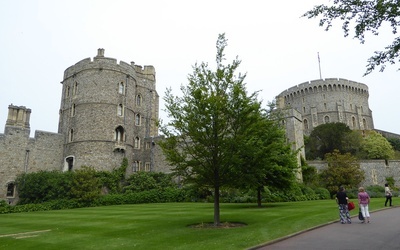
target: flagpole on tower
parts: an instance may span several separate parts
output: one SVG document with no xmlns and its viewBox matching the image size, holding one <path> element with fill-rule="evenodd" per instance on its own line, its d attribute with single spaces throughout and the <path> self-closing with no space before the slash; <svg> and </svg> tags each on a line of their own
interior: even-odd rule
<svg viewBox="0 0 400 250">
<path fill-rule="evenodd" d="M 318 53 L 318 61 L 319 69 L 320 79 L 322 79 L 321 70 L 320 60 L 319 51 Z"/>
</svg>

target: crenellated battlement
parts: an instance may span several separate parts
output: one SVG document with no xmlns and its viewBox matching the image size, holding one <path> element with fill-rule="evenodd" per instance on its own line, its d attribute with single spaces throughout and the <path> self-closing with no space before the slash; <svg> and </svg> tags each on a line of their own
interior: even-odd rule
<svg viewBox="0 0 400 250">
<path fill-rule="evenodd" d="M 155 82 L 155 67 L 147 65 L 143 67 L 140 65 L 136 65 L 135 62 L 127 63 L 123 61 L 117 62 L 117 59 L 113 58 L 104 57 L 104 49 L 98 49 L 98 54 L 93 59 L 89 58 L 84 59 L 71 66 L 64 71 L 64 80 L 74 76 L 78 73 L 85 70 L 91 70 L 95 69 L 100 70 L 106 70 L 117 71 L 129 75 L 133 77 L 138 76 Z"/>
<path fill-rule="evenodd" d="M 280 97 L 287 97 L 295 95 L 298 96 L 310 94 L 315 93 L 330 91 L 339 91 L 352 92 L 352 94 L 357 94 L 369 96 L 368 87 L 367 85 L 353 81 L 345 79 L 339 78 L 328 78 L 326 79 L 314 80 L 307 82 L 302 83 L 288 89 L 284 91 L 279 94 Z"/>
</svg>

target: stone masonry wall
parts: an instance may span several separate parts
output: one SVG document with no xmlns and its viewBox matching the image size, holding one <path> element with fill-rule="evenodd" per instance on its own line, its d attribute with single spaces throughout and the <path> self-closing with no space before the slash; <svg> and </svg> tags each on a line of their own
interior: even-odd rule
<svg viewBox="0 0 400 250">
<path fill-rule="evenodd" d="M 400 188 L 400 160 L 391 160 L 387 161 L 383 160 L 363 160 L 359 162 L 361 168 L 365 174 L 365 180 L 359 185 L 363 186 L 378 185 L 382 186 L 386 183 L 385 178 L 389 177 L 393 177 L 395 181 L 395 185 Z M 307 161 L 308 165 L 315 167 L 319 171 L 322 169 L 327 167 L 327 163 L 324 161 Z M 337 184 L 340 185 L 340 183 Z"/>
<path fill-rule="evenodd" d="M 60 170 L 62 158 L 62 135 L 54 133 L 50 133 L 41 131 L 37 131 L 34 138 L 29 138 L 30 130 L 25 128 L 9 126 L 5 126 L 5 134 L 0 134 L 0 199 L 5 199 L 11 204 L 16 204 L 16 193 L 12 196 L 7 196 L 7 188 L 8 184 L 13 183 L 18 175 L 24 173 L 36 172 L 42 170 Z"/>
</svg>

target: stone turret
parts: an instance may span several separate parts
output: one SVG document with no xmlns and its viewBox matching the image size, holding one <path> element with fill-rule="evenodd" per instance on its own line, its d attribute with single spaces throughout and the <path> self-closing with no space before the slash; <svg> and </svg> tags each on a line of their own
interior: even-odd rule
<svg viewBox="0 0 400 250">
<path fill-rule="evenodd" d="M 12 104 L 8 106 L 8 117 L 6 122 L 6 126 L 20 127 L 21 128 L 30 129 L 30 119 L 31 109 L 29 109 L 24 106 L 16 106 Z"/>
<path fill-rule="evenodd" d="M 127 158 L 129 163 L 133 165 L 132 169 L 142 170 L 147 166 L 146 170 L 151 172 L 151 151 L 147 142 L 148 138 L 159 136 L 157 124 L 159 113 L 159 97 L 156 90 L 155 70 L 153 66 L 142 66 L 117 60 L 113 58 L 105 57 L 105 49 L 98 49 L 97 54 L 93 59 L 89 58 L 82 60 L 66 69 L 64 73 L 62 98 L 60 110 L 59 133 L 64 135 L 64 171 L 71 170 L 85 166 L 91 166 L 99 170 L 111 170 L 120 166 L 123 158 Z"/>
<path fill-rule="evenodd" d="M 278 108 L 292 108 L 298 111 L 301 115 L 303 124 L 304 134 L 309 135 L 314 128 L 321 124 L 332 122 L 340 122 L 344 123 L 354 130 L 370 130 L 374 129 L 372 113 L 369 107 L 368 100 L 369 94 L 367 85 L 349 80 L 338 78 L 328 78 L 330 79 L 319 80 L 303 83 L 284 91 L 276 97 Z"/>
</svg>

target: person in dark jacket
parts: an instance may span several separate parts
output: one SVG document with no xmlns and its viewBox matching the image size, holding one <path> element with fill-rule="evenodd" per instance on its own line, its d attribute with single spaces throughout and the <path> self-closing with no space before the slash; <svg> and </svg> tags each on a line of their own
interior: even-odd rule
<svg viewBox="0 0 400 250">
<path fill-rule="evenodd" d="M 342 224 L 346 224 L 346 222 L 349 224 L 351 224 L 351 219 L 350 214 L 348 208 L 348 198 L 344 187 L 342 185 L 339 189 L 339 192 L 337 192 L 336 197 L 336 201 L 339 207 L 339 211 L 340 221 Z"/>
</svg>

